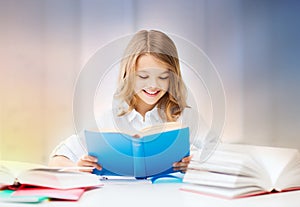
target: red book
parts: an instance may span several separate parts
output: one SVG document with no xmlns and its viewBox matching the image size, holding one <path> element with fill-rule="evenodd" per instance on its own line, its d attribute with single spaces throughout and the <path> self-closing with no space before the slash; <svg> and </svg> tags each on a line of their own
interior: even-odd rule
<svg viewBox="0 0 300 207">
<path fill-rule="evenodd" d="M 89 190 L 89 188 L 82 188 L 64 189 L 48 188 L 44 187 L 40 187 L 23 185 L 15 191 L 11 196 L 13 197 L 24 196 L 38 196 L 47 197 L 52 199 L 67 200 L 75 201 L 79 199 L 86 190 Z"/>
</svg>

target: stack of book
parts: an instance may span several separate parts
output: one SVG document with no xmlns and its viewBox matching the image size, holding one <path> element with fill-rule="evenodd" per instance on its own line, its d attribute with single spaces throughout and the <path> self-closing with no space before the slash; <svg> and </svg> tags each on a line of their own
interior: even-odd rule
<svg viewBox="0 0 300 207">
<path fill-rule="evenodd" d="M 282 192 L 300 189 L 300 155 L 297 149 L 284 148 L 261 146 L 234 144 L 219 144 L 216 150 L 207 161 L 200 162 L 199 157 L 194 156 L 183 179 L 184 184 L 181 189 L 185 191 L 231 199 L 278 192 Z"/>
<path fill-rule="evenodd" d="M 77 167 L 59 168 L 54 168 L 30 163 L 10 161 L 0 161 L 0 202 L 13 202 L 36 203 L 51 199 L 68 200 L 77 201 L 85 191 L 102 186 L 103 185 L 98 176 L 92 174 L 80 172 Z"/>
</svg>

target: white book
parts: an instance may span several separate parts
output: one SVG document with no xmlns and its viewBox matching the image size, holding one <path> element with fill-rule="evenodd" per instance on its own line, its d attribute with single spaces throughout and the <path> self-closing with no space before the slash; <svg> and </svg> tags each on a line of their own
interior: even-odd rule
<svg viewBox="0 0 300 207">
<path fill-rule="evenodd" d="M 198 157 L 194 156 L 188 167 L 188 169 L 184 177 L 183 181 L 185 184 L 181 189 L 188 191 L 228 198 L 233 198 L 250 196 L 274 192 L 279 192 L 300 189 L 300 155 L 297 149 L 261 146 L 234 144 L 220 144 L 210 158 L 204 162 L 200 162 Z"/>
<path fill-rule="evenodd" d="M 101 186 L 102 182 L 100 181 L 99 177 L 93 174 L 81 172 L 79 171 L 80 167 L 71 167 L 59 168 L 49 167 L 42 165 L 30 163 L 13 161 L 0 161 L 0 186 L 18 185 L 22 184 L 29 185 L 44 187 L 63 189 L 80 188 L 92 187 Z"/>
</svg>

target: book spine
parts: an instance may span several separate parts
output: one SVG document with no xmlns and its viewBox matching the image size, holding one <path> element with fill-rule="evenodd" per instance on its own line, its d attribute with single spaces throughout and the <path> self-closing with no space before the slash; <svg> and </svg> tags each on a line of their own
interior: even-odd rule
<svg viewBox="0 0 300 207">
<path fill-rule="evenodd" d="M 134 177 L 139 178 L 146 178 L 147 174 L 146 173 L 145 163 L 144 156 L 143 142 L 138 139 L 134 138 L 133 139 L 132 143 L 133 157 L 134 175 Z"/>
</svg>

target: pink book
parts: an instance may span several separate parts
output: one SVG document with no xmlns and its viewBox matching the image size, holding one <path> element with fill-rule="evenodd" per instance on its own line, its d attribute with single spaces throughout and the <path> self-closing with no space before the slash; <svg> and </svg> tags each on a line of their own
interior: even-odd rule
<svg viewBox="0 0 300 207">
<path fill-rule="evenodd" d="M 21 196 L 44 196 L 52 199 L 69 200 L 75 201 L 78 200 L 87 189 L 88 188 L 79 188 L 67 189 L 63 189 L 49 188 L 43 187 L 29 186 L 23 185 L 11 195 L 14 197 Z"/>
</svg>

